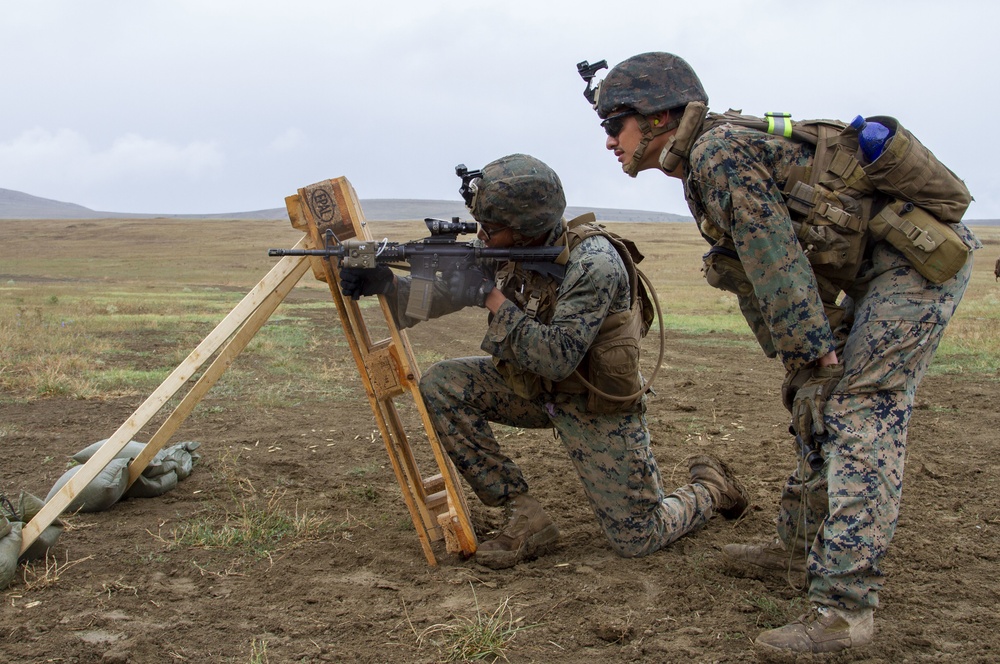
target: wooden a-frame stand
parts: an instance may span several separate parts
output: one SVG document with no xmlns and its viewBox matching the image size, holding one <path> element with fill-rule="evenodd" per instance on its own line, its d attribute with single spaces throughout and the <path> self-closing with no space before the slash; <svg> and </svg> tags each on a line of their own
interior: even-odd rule
<svg viewBox="0 0 1000 664">
<path fill-rule="evenodd" d="M 438 440 L 418 390 L 419 373 L 406 332 L 397 328 L 384 295 L 378 298 L 391 337 L 373 343 L 357 302 L 341 296 L 336 268 L 330 260 L 314 257 L 283 257 L 252 290 L 42 508 L 22 530 L 22 554 L 158 411 L 177 393 L 209 358 L 219 353 L 147 443 L 140 455 L 129 464 L 129 483 L 134 482 L 220 376 L 255 335 L 311 265 L 315 277 L 328 284 L 398 482 L 428 563 L 437 564 L 430 543 L 444 539 L 447 552 L 473 555 L 477 545 L 457 473 Z M 330 228 L 339 239 L 372 239 L 352 185 L 343 177 L 307 186 L 285 200 L 291 224 L 306 234 L 294 248 L 318 248 L 324 246 L 323 234 Z M 426 478 L 421 475 L 393 399 L 410 394 L 419 412 L 439 472 Z"/>
</svg>

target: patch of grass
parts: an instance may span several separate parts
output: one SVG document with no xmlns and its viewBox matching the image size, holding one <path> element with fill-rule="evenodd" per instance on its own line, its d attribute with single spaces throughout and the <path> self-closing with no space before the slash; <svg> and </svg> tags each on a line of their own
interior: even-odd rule
<svg viewBox="0 0 1000 664">
<path fill-rule="evenodd" d="M 229 512 L 221 519 L 206 517 L 183 524 L 175 530 L 173 542 L 174 546 L 187 546 L 238 551 L 260 558 L 266 557 L 278 550 L 292 545 L 287 540 L 298 541 L 311 539 L 321 535 L 325 529 L 326 519 L 296 512 L 289 514 L 278 508 L 282 494 L 276 493 L 263 505 L 250 500 L 238 502 L 235 510 Z"/>
<path fill-rule="evenodd" d="M 101 370 L 95 370 L 87 372 L 88 383 L 93 390 L 102 394 L 117 395 L 130 395 L 143 394 L 154 389 L 168 377 L 174 368 L 145 369 L 125 368 L 119 367 Z"/>
<path fill-rule="evenodd" d="M 491 614 L 483 612 L 473 589 L 476 605 L 476 612 L 473 617 L 459 616 L 446 623 L 431 625 L 418 635 L 418 645 L 428 641 L 439 647 L 445 655 L 447 661 L 484 661 L 495 662 L 501 659 L 508 661 L 507 652 L 511 643 L 518 632 L 531 626 L 520 624 L 523 619 L 514 617 L 510 604 L 510 597 L 505 597 Z"/>
<path fill-rule="evenodd" d="M 369 484 L 363 484 L 359 485 L 352 485 L 349 490 L 349 493 L 353 496 L 362 500 L 373 503 L 378 501 L 380 495 L 377 489 L 373 486 Z"/>
<path fill-rule="evenodd" d="M 757 613 L 755 625 L 762 629 L 773 629 L 786 624 L 785 612 L 780 603 L 770 596 L 766 595 L 758 595 L 754 593 L 747 593 L 743 601 L 752 607 Z"/>
<path fill-rule="evenodd" d="M 424 367 L 429 366 L 434 363 L 448 358 L 444 354 L 430 350 L 425 349 L 414 352 L 414 358 L 418 365 Z"/>
<path fill-rule="evenodd" d="M 69 396 L 75 398 L 86 398 L 94 396 L 101 392 L 100 388 L 81 374 L 80 368 L 86 364 L 82 357 L 75 355 L 51 357 L 51 364 L 39 366 L 32 366 L 26 370 L 27 380 L 32 385 L 34 393 L 38 396 Z"/>
<path fill-rule="evenodd" d="M 350 476 L 358 478 L 377 473 L 381 467 L 378 463 L 370 463 L 363 466 L 356 466 L 351 468 L 348 472 Z"/>
<path fill-rule="evenodd" d="M 329 529 L 328 519 L 304 512 L 300 514 L 297 507 L 290 513 L 280 505 L 286 492 L 272 489 L 260 495 L 249 479 L 236 474 L 239 454 L 223 458 L 215 477 L 229 490 L 234 506 L 224 514 L 201 517 L 180 525 L 173 532 L 171 545 L 230 550 L 260 558 L 268 557 L 275 551 L 292 547 L 298 542 L 321 538 Z"/>
<path fill-rule="evenodd" d="M 255 637 L 252 641 L 250 654 L 248 660 L 247 659 L 248 664 L 267 664 L 270 662 L 267 651 L 267 640 L 262 638 L 258 641 Z"/>
</svg>

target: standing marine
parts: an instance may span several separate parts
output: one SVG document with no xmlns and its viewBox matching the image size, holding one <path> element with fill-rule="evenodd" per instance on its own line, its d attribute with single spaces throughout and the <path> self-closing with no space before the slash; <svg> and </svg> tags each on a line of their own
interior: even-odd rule
<svg viewBox="0 0 1000 664">
<path fill-rule="evenodd" d="M 668 52 L 639 53 L 612 68 L 598 84 L 592 80 L 605 63 L 577 65 L 587 84 L 585 95 L 599 114 L 607 145 L 630 177 L 650 169 L 681 180 L 689 208 L 710 247 L 704 257 L 704 273 L 710 285 L 736 294 L 742 312 L 767 357 L 779 357 L 787 373 L 781 391 L 799 451 L 797 465 L 784 484 L 777 519 L 777 541 L 762 545 L 727 544 L 723 551 L 729 559 L 806 576 L 811 609 L 792 623 L 760 634 L 754 644 L 763 651 L 830 652 L 870 643 L 874 633 L 873 615 L 884 579 L 880 566 L 897 525 L 909 418 L 917 388 L 968 283 L 978 239 L 959 221 L 972 199 L 963 183 L 892 117 L 857 118 L 851 125 L 834 121 L 794 122 L 787 113 L 769 113 L 759 119 L 736 112 L 708 113 L 708 95 L 688 62 Z"/>
<path fill-rule="evenodd" d="M 540 270 L 523 261 L 484 260 L 482 274 L 470 283 L 467 274 L 440 275 L 427 316 L 432 319 L 468 306 L 484 307 L 490 313 L 481 347 L 487 356 L 449 359 L 432 364 L 420 377 L 420 392 L 437 435 L 459 472 L 485 506 L 504 507 L 509 519 L 501 531 L 478 547 L 475 561 L 495 569 L 509 568 L 555 546 L 560 531 L 532 493 L 523 471 L 497 441 L 491 424 L 554 430 L 573 463 L 595 517 L 615 552 L 624 557 L 647 556 L 706 523 L 716 512 L 729 519 L 741 516 L 748 505 L 745 491 L 723 462 L 705 454 L 687 459 L 691 482 L 667 495 L 663 489 L 645 418 L 645 391 L 639 368 L 639 342 L 653 317 L 643 300 L 634 264 L 640 256 L 631 243 L 596 224 L 592 213 L 567 222 L 562 218 L 566 205 L 562 184 L 553 169 L 530 155 L 512 154 L 489 163 L 479 171 L 457 169 L 464 180 L 460 191 L 479 226 L 477 245 L 489 248 L 564 247 L 560 271 Z M 420 321 L 406 312 L 413 280 L 384 267 L 340 270 L 341 291 L 351 297 L 379 294 L 387 296 L 397 325 L 406 328 Z"/>
</svg>

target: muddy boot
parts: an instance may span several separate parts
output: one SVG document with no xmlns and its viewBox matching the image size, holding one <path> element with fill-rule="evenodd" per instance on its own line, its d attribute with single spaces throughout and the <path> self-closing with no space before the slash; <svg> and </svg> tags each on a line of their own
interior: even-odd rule
<svg viewBox="0 0 1000 664">
<path fill-rule="evenodd" d="M 862 646 L 871 642 L 874 634 L 873 609 L 869 608 L 853 611 L 849 611 L 827 606 L 814 606 L 811 611 L 801 616 L 788 625 L 761 633 L 754 642 L 760 651 L 772 654 L 787 653 L 830 653 L 853 647 Z"/>
<path fill-rule="evenodd" d="M 509 521 L 498 536 L 481 544 L 475 555 L 476 562 L 493 569 L 503 569 L 512 567 L 523 560 L 534 557 L 541 549 L 556 542 L 558 538 L 558 529 L 536 500 L 527 494 L 521 494 L 511 499 L 506 503 L 505 508 L 509 514 Z"/>
<path fill-rule="evenodd" d="M 712 456 L 706 455 L 699 455 L 688 458 L 688 466 L 692 482 L 701 485 L 710 492 L 713 502 L 713 510 L 727 519 L 735 519 L 743 515 L 749 504 L 748 494 L 742 485 L 722 461 Z"/>
<path fill-rule="evenodd" d="M 800 589 L 805 588 L 807 577 L 807 559 L 801 552 L 787 550 L 778 538 L 770 543 L 762 545 L 730 544 L 722 546 L 722 553 L 730 562 L 743 563 L 766 569 L 784 573 L 788 582 L 793 588 Z"/>
</svg>

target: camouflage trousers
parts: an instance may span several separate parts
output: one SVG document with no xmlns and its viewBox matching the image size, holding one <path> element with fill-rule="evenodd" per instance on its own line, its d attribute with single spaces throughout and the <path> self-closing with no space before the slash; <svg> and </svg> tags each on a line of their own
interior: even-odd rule
<svg viewBox="0 0 1000 664">
<path fill-rule="evenodd" d="M 802 462 L 784 485 L 777 524 L 779 537 L 789 546 L 808 553 L 809 597 L 813 603 L 851 610 L 877 606 L 883 575 L 879 567 L 893 536 L 899 513 L 908 426 L 915 393 L 938 345 L 947 324 L 962 297 L 971 277 L 972 259 L 951 280 L 937 285 L 926 280 L 886 243 L 877 244 L 870 265 L 866 263 L 851 295 L 855 316 L 840 358 L 846 373 L 825 406 L 824 421 L 828 435 L 821 448 L 826 465 L 816 473 Z M 978 244 L 973 235 L 970 246 Z"/>
<path fill-rule="evenodd" d="M 527 492 L 529 487 L 520 468 L 501 449 L 489 423 L 525 428 L 553 428 L 573 463 L 595 516 L 615 551 L 626 558 L 651 554 L 705 523 L 713 515 L 711 495 L 699 484 L 688 484 L 664 496 L 657 464 L 651 452 L 648 430 L 643 412 L 606 415 L 585 412 L 586 395 L 556 394 L 529 400 L 516 395 L 500 376 L 489 357 L 471 357 L 441 361 L 429 367 L 420 380 L 420 390 L 436 432 L 454 464 L 484 505 L 500 506 L 514 496 Z"/>
</svg>

